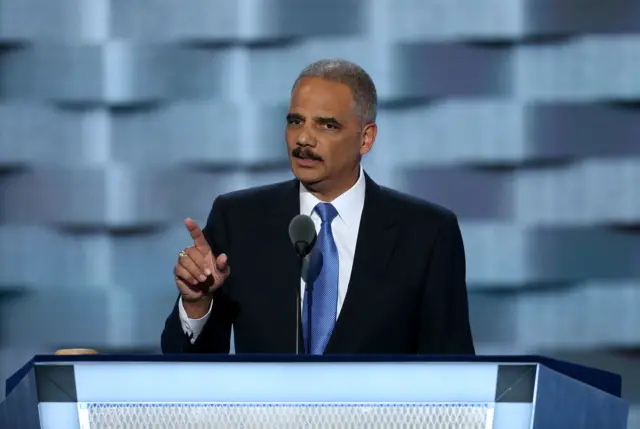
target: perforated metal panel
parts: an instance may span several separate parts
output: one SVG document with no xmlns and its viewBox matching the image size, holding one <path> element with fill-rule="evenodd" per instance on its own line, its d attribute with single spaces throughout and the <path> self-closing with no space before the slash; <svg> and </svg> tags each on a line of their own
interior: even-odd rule
<svg viewBox="0 0 640 429">
<path fill-rule="evenodd" d="M 493 419 L 493 407 L 489 404 L 481 404 L 367 403 L 246 403 L 224 404 L 163 404 L 153 403 L 123 404 L 93 403 L 78 405 L 83 429 L 126 429 L 130 428 L 169 429 L 230 429 L 237 428 L 248 429 L 353 428 L 382 429 L 405 428 L 461 429 L 490 429 Z"/>
</svg>

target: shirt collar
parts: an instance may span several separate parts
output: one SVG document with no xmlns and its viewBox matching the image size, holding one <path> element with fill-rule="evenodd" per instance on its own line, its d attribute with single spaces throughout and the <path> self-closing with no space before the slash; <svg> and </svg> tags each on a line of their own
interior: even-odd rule
<svg viewBox="0 0 640 429">
<path fill-rule="evenodd" d="M 348 190 L 335 199 L 331 203 L 336 209 L 340 218 L 350 227 L 359 222 L 364 204 L 366 184 L 362 167 L 360 167 L 359 177 L 355 184 Z M 315 206 L 321 201 L 312 194 L 300 183 L 300 213 L 312 216 Z"/>
</svg>

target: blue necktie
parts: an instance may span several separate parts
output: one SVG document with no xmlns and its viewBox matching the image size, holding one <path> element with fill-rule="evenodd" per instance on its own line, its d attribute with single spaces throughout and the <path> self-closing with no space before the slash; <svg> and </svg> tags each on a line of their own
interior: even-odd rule
<svg viewBox="0 0 640 429">
<path fill-rule="evenodd" d="M 339 262 L 338 251 L 332 233 L 331 223 L 338 213 L 334 206 L 328 203 L 319 203 L 314 209 L 321 219 L 321 226 L 317 241 L 311 254 L 309 265 L 309 272 L 319 272 L 318 277 L 313 281 L 311 319 L 312 323 L 311 344 L 309 346 L 308 331 L 308 323 L 309 319 L 308 308 L 308 285 L 305 291 L 302 320 L 304 342 L 306 350 L 315 355 L 322 355 L 333 331 L 336 320 L 338 293 L 339 269 Z M 318 264 L 323 264 L 319 268 Z"/>
</svg>

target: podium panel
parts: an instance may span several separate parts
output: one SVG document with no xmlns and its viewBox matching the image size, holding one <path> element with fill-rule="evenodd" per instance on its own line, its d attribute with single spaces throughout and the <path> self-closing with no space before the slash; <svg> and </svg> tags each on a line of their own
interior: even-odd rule
<svg viewBox="0 0 640 429">
<path fill-rule="evenodd" d="M 369 403 L 338 404 L 334 403 L 287 403 L 169 404 L 80 404 L 78 412 L 81 428 L 101 429 L 122 428 L 140 428 L 145 427 L 169 429 L 256 428 L 274 429 L 325 428 L 361 428 L 384 429 L 396 427 L 409 428 L 450 428 L 487 429 L 493 427 L 493 407 L 489 404 L 461 404 L 415 403 L 411 404 Z"/>
<path fill-rule="evenodd" d="M 152 428 L 156 429 L 343 428 L 526 429 L 623 429 L 627 427 L 628 405 L 619 398 L 619 376 L 605 372 L 541 359 L 470 357 L 458 358 L 424 357 L 357 360 L 345 357 L 310 357 L 166 356 L 75 356 L 37 356 L 7 382 L 7 398 L 0 408 L 0 428 L 23 429 L 99 429 Z"/>
</svg>

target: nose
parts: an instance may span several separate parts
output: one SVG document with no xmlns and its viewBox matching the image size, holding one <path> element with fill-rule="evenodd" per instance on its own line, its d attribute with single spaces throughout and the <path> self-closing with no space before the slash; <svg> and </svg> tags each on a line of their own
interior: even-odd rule
<svg viewBox="0 0 640 429">
<path fill-rule="evenodd" d="M 307 132 L 309 131 L 303 130 L 298 137 L 296 144 L 299 146 L 306 146 L 315 147 L 317 143 L 315 139 Z"/>
</svg>

